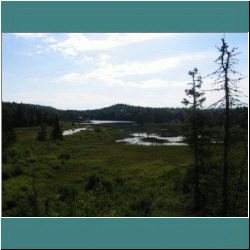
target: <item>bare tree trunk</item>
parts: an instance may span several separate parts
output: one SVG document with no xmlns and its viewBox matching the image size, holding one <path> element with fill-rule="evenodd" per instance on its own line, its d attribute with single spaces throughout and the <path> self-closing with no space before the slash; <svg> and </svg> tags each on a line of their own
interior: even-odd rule
<svg viewBox="0 0 250 250">
<path fill-rule="evenodd" d="M 222 205 L 220 215 L 224 217 L 229 216 L 229 187 L 228 180 L 230 163 L 229 162 L 230 135 L 230 109 L 232 105 L 242 104 L 238 94 L 238 82 L 244 78 L 241 76 L 236 78 L 232 76 L 235 74 L 241 74 L 234 69 L 234 66 L 238 61 L 236 57 L 239 53 L 237 52 L 237 48 L 233 48 L 230 52 L 228 49 L 228 46 L 224 39 L 222 39 L 222 47 L 218 48 L 220 55 L 215 62 L 219 63 L 219 69 L 214 72 L 218 77 L 215 83 L 219 85 L 219 89 L 213 89 L 217 91 L 224 90 L 224 95 L 222 99 L 218 101 L 215 105 L 223 104 L 224 108 L 225 115 L 224 120 L 224 160 L 222 172 Z"/>
<path fill-rule="evenodd" d="M 197 211 L 197 213 L 200 209 L 200 195 L 199 178 L 199 162 L 198 143 L 197 139 L 198 139 L 197 131 L 196 116 L 196 110 L 194 114 L 193 128 L 194 144 L 195 162 L 195 211 Z"/>
<path fill-rule="evenodd" d="M 196 110 L 197 103 L 196 96 L 194 93 L 193 98 L 193 133 L 194 145 L 195 163 L 195 210 L 197 213 L 200 209 L 200 197 L 199 180 L 199 163 L 198 144 L 197 125 L 197 108 Z M 195 93 L 195 83 L 194 74 L 192 75 L 193 79 L 193 87 Z"/>
<path fill-rule="evenodd" d="M 225 125 L 224 130 L 225 128 L 224 135 L 224 160 L 223 179 L 223 193 L 222 216 L 224 217 L 228 216 L 228 176 L 229 160 L 229 156 L 228 158 L 229 152 L 229 135 L 230 137 L 229 130 L 229 125 L 230 127 L 229 118 L 229 110 L 230 112 L 229 105 L 229 93 L 228 84 L 227 73 L 226 76 L 225 84 L 226 100 L 225 119 Z"/>
<path fill-rule="evenodd" d="M 230 137 L 229 130 L 230 125 L 229 118 L 229 114 L 230 110 L 229 103 L 229 98 L 230 96 L 228 82 L 228 72 L 229 66 L 230 54 L 227 50 L 227 48 L 226 44 L 224 40 L 222 40 L 223 42 L 222 61 L 222 65 L 224 72 L 224 78 L 225 84 L 224 82 L 225 95 L 226 105 L 225 110 L 225 114 L 224 135 L 224 159 L 223 180 L 223 191 L 222 212 L 222 216 L 224 217 L 228 216 L 228 178 L 229 158 L 229 135 Z M 224 55 L 227 54 L 227 59 L 224 66 Z"/>
</svg>

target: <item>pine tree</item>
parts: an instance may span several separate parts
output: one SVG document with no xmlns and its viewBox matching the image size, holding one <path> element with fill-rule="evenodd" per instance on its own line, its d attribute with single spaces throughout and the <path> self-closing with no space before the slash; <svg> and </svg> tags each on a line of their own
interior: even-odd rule
<svg viewBox="0 0 250 250">
<path fill-rule="evenodd" d="M 40 141 L 45 141 L 46 139 L 47 134 L 45 125 L 43 124 L 45 123 L 42 123 L 41 128 L 41 130 L 39 131 L 37 139 Z"/>
<path fill-rule="evenodd" d="M 206 98 L 202 96 L 205 94 L 196 90 L 201 88 L 202 81 L 202 77 L 198 74 L 198 69 L 196 68 L 195 67 L 193 71 L 189 71 L 188 73 L 192 78 L 192 82 L 188 84 L 192 85 L 191 89 L 186 89 L 185 91 L 187 96 L 193 100 L 187 100 L 185 97 L 182 102 L 182 103 L 187 106 L 191 107 L 192 111 L 192 116 L 191 120 L 192 124 L 192 135 L 191 146 L 194 150 L 194 162 L 195 166 L 194 170 L 195 178 L 194 176 L 195 182 L 195 192 L 194 196 L 195 204 L 195 211 L 199 211 L 201 209 L 200 198 L 201 197 L 199 183 L 200 164 L 199 160 L 200 156 L 199 145 L 198 135 L 199 125 L 197 121 L 198 117 L 198 113 L 197 110 L 201 107 Z"/>
<path fill-rule="evenodd" d="M 56 140 L 61 139 L 59 140 L 63 140 L 62 132 L 59 125 L 58 117 L 56 115 L 56 117 L 53 130 L 52 133 L 52 139 Z"/>
</svg>

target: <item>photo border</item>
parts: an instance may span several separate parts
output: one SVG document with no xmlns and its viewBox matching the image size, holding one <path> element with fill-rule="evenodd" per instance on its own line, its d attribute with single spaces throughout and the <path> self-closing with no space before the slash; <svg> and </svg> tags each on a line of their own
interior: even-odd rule
<svg viewBox="0 0 250 250">
<path fill-rule="evenodd" d="M 1 33 L 28 32 L 64 33 L 73 32 L 102 32 L 130 32 L 207 33 L 226 33 L 230 32 L 241 33 L 249 33 L 249 6 L 247 1 L 215 2 L 196 1 L 192 2 L 186 1 L 163 1 L 157 2 L 143 1 L 112 1 L 108 2 L 102 1 L 83 2 L 53 1 L 1 1 Z M 164 249 L 205 248 L 248 249 L 249 243 L 249 218 L 1 218 L 2 249 L 57 248 L 65 249 L 70 248 L 101 248 L 106 249 L 121 248 Z"/>
</svg>

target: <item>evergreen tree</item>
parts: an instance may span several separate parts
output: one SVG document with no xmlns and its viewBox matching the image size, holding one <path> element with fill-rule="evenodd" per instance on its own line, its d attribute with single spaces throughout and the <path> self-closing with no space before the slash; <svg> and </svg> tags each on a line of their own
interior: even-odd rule
<svg viewBox="0 0 250 250">
<path fill-rule="evenodd" d="M 24 127 L 25 125 L 25 119 L 24 108 L 23 104 L 19 104 L 18 103 L 17 108 L 15 112 L 15 121 L 16 127 Z"/>
<path fill-rule="evenodd" d="M 15 132 L 13 123 L 7 118 L 3 116 L 2 123 L 2 146 L 3 152 L 4 154 L 5 150 L 15 142 L 16 142 L 17 139 L 16 134 Z"/>
<path fill-rule="evenodd" d="M 62 132 L 59 125 L 58 117 L 56 115 L 56 117 L 53 130 L 52 133 L 52 139 L 57 140 L 59 140 L 57 139 L 63 140 L 63 137 Z"/>
<path fill-rule="evenodd" d="M 192 135 L 191 146 L 193 147 L 194 151 L 194 158 L 195 170 L 194 168 L 195 176 L 195 210 L 198 211 L 201 209 L 200 198 L 201 197 L 199 183 L 200 161 L 199 162 L 200 154 L 198 132 L 199 129 L 197 109 L 199 109 L 202 105 L 206 98 L 202 96 L 205 94 L 196 90 L 201 88 L 202 80 L 201 76 L 199 75 L 198 74 L 198 69 L 194 67 L 194 70 L 189 72 L 188 74 L 192 77 L 192 82 L 188 84 L 192 85 L 191 89 L 186 89 L 185 91 L 187 96 L 193 100 L 187 100 L 185 97 L 182 102 L 183 104 L 192 108 L 192 116 L 191 120 L 192 124 Z"/>
<path fill-rule="evenodd" d="M 45 125 L 43 124 L 45 123 L 42 123 L 41 128 L 41 130 L 39 131 L 37 139 L 40 141 L 45 141 L 46 139 L 47 134 Z"/>
</svg>

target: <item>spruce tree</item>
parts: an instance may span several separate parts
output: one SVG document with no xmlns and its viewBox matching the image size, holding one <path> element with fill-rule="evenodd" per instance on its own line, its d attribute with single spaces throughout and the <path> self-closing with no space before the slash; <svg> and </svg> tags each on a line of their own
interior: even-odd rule
<svg viewBox="0 0 250 250">
<path fill-rule="evenodd" d="M 63 140 L 63 137 L 62 132 L 59 125 L 58 117 L 56 116 L 54 124 L 54 127 L 52 133 L 52 139 L 56 140 L 61 139 L 59 140 Z"/>
<path fill-rule="evenodd" d="M 37 139 L 40 141 L 45 141 L 46 139 L 47 134 L 45 125 L 43 124 L 45 123 L 42 123 L 41 128 L 41 130 L 39 131 Z"/>
<path fill-rule="evenodd" d="M 207 98 L 203 97 L 204 93 L 200 91 L 200 92 L 197 90 L 201 88 L 202 81 L 202 77 L 199 75 L 197 67 L 196 69 L 195 67 L 193 71 L 189 71 L 188 73 L 192 78 L 192 82 L 187 84 L 191 84 L 193 86 L 189 89 L 185 90 L 186 94 L 191 100 L 184 98 L 182 102 L 184 105 L 189 106 L 192 110 L 191 121 L 192 125 L 192 129 L 191 146 L 194 150 L 194 162 L 195 168 L 194 166 L 195 192 L 194 197 L 195 203 L 194 207 L 197 212 L 201 209 L 200 198 L 201 196 L 199 184 L 200 166 L 199 157 L 200 159 L 200 151 L 198 133 L 199 129 L 198 118 L 198 110 L 206 99 Z"/>
</svg>

